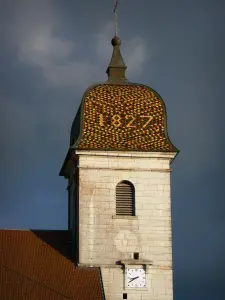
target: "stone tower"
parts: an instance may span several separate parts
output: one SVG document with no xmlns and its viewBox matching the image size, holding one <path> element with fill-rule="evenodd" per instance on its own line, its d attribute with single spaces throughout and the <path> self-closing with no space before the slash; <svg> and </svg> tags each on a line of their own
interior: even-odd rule
<svg viewBox="0 0 225 300">
<path fill-rule="evenodd" d="M 157 92 L 145 85 L 128 82 L 125 74 L 126 68 L 120 50 L 121 40 L 116 36 L 112 39 L 113 51 L 111 60 L 107 70 L 108 78 L 106 82 L 89 87 L 84 94 L 71 130 L 70 147 L 59 175 L 68 179 L 69 211 L 69 228 L 73 231 L 75 263 L 78 267 L 93 266 L 101 267 L 104 289 L 107 300 L 118 300 L 122 299 L 137 300 L 173 300 L 172 267 L 170 174 L 170 164 L 178 152 L 171 142 L 167 132 L 165 104 Z"/>
</svg>

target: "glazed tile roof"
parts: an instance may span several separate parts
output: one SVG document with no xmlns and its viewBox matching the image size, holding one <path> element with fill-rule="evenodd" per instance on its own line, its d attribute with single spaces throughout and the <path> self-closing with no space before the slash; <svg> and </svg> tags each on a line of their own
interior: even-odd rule
<svg viewBox="0 0 225 300">
<path fill-rule="evenodd" d="M 71 233 L 68 231 L 38 231 L 0 230 L 0 300 L 19 300 L 23 299 L 30 300 L 65 299 L 88 300 L 100 300 L 104 299 L 101 282 L 100 270 L 97 268 L 75 268 L 71 255 L 72 254 Z"/>
<path fill-rule="evenodd" d="M 106 83 L 92 86 L 85 92 L 76 118 L 72 127 L 71 138 L 71 146 L 76 149 L 89 149 L 120 150 L 143 151 L 177 152 L 178 150 L 174 147 L 169 138 L 167 131 L 167 119 L 165 105 L 161 97 L 152 89 L 146 86 L 139 84 L 128 83 L 116 84 Z"/>
</svg>

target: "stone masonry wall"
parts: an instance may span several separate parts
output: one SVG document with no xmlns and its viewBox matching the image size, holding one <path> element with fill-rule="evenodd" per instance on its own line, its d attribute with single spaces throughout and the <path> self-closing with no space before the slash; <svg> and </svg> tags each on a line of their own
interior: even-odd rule
<svg viewBox="0 0 225 300">
<path fill-rule="evenodd" d="M 112 153 L 84 152 L 80 151 L 79 156 L 79 213 L 79 264 L 102 265 L 103 282 L 107 300 L 116 299 L 122 299 L 122 293 L 126 292 L 131 300 L 145 299 L 172 300 L 172 270 L 171 224 L 170 181 L 170 161 L 174 154 L 168 153 Z M 127 259 L 133 259 L 133 252 L 139 252 L 139 259 L 151 260 L 153 265 L 148 268 L 147 281 L 148 291 L 124 290 L 123 270 L 116 265 L 116 261 Z M 116 185 L 123 180 L 127 180 L 133 183 L 135 190 L 135 204 L 136 212 L 134 217 L 115 216 L 115 198 Z"/>
</svg>

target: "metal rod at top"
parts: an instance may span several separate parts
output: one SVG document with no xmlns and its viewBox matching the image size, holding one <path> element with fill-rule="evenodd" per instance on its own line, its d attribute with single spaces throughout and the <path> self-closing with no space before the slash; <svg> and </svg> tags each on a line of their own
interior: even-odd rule
<svg viewBox="0 0 225 300">
<path fill-rule="evenodd" d="M 115 36 L 118 36 L 118 19 L 117 12 L 118 0 L 115 0 L 114 9 L 114 22 Z"/>
</svg>

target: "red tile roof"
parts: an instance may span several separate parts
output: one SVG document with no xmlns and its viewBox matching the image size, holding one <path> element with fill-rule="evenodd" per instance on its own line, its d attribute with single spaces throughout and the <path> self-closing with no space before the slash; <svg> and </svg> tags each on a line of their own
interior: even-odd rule
<svg viewBox="0 0 225 300">
<path fill-rule="evenodd" d="M 96 268 L 75 268 L 74 264 L 71 259 L 72 247 L 71 240 L 71 233 L 68 231 L 46 231 L 0 230 L 0 300 L 19 300 L 23 299 L 30 300 L 53 300 L 69 299 L 84 300 L 100 300 L 104 299 L 101 281 L 100 269 Z"/>
</svg>

